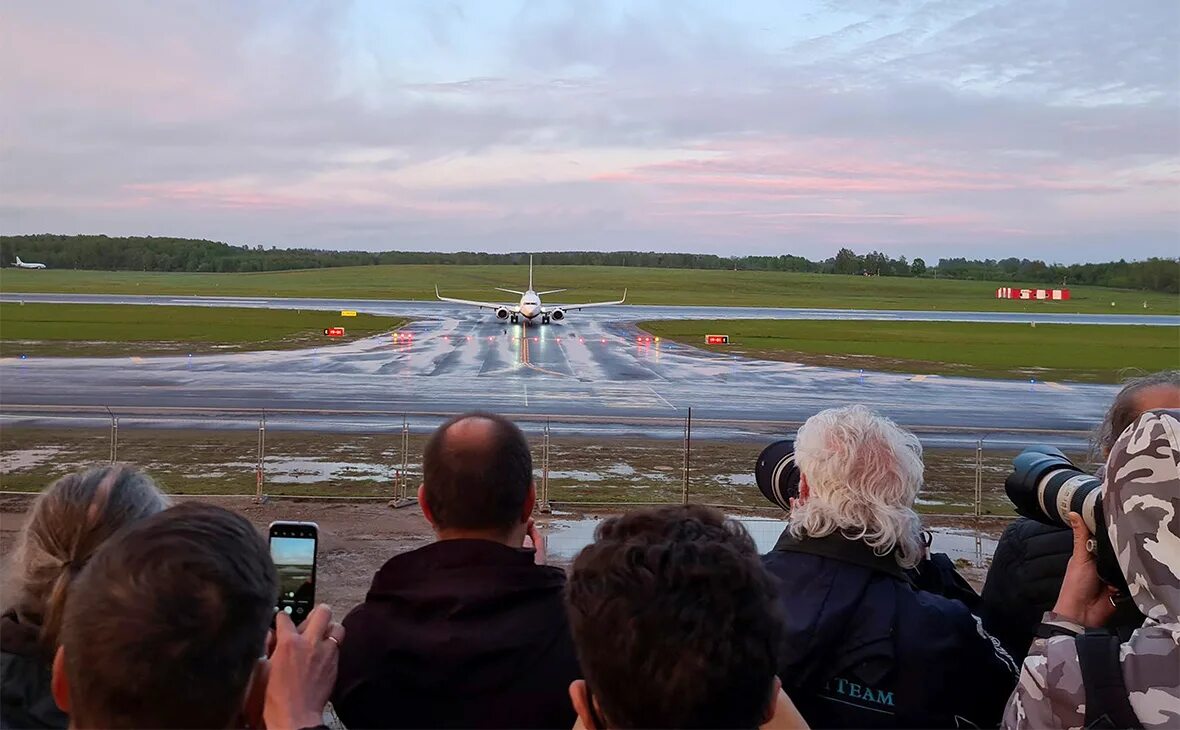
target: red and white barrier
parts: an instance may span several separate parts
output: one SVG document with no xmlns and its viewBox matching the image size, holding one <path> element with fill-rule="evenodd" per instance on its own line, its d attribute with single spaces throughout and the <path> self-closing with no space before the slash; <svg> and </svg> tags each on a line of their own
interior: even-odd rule
<svg viewBox="0 0 1180 730">
<path fill-rule="evenodd" d="M 1001 299 L 1036 300 L 1061 301 L 1070 300 L 1070 291 L 1066 289 L 1028 289 L 1005 287 L 996 289 L 996 298 Z"/>
</svg>

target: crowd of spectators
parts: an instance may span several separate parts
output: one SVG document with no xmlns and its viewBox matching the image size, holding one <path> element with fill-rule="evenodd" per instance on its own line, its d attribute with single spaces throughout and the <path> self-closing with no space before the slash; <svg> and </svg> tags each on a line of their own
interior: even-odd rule
<svg viewBox="0 0 1180 730">
<path fill-rule="evenodd" d="M 279 578 L 264 538 L 243 516 L 219 507 L 189 501 L 172 507 L 146 474 L 121 463 L 64 477 L 35 500 L 13 556 L 13 585 L 0 621 L 0 726 L 7 728 L 317 728 L 337 721 L 347 727 L 715 727 L 1159 727 L 1180 726 L 1180 405 L 1180 382 L 1173 373 L 1130 385 L 1116 400 L 1104 431 L 1103 520 L 1126 584 L 1115 588 L 1100 579 L 1087 526 L 1073 514 L 1062 559 L 1029 574 L 1026 529 L 1014 524 L 1000 541 L 1005 575 L 989 577 L 982 601 L 943 555 L 931 555 L 914 505 L 924 478 L 919 440 L 888 419 L 861 406 L 829 409 L 809 418 L 795 438 L 800 487 L 776 547 L 762 556 L 740 522 L 704 506 L 654 507 L 603 520 L 568 572 L 544 564 L 533 518 L 535 497 L 529 443 L 512 421 L 487 412 L 459 415 L 436 429 L 425 450 L 419 504 L 437 539 L 424 547 L 391 557 L 376 573 L 364 601 L 340 621 L 322 604 L 297 627 L 276 606 Z M 1139 610 L 1134 630 L 1115 630 L 1118 591 Z M 1052 609 L 1036 616 L 1015 601 Z"/>
</svg>

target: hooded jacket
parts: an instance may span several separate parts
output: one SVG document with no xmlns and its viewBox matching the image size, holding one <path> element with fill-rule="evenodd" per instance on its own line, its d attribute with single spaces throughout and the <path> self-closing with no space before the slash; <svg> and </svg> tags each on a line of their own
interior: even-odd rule
<svg viewBox="0 0 1180 730">
<path fill-rule="evenodd" d="M 40 627 L 20 620 L 14 611 L 0 616 L 0 728 L 67 728 L 69 721 L 68 716 L 58 708 L 51 692 L 51 656 L 47 656 L 39 640 Z"/>
<path fill-rule="evenodd" d="M 568 694 L 569 683 L 581 677 L 563 606 L 564 572 L 556 567 L 534 565 L 534 553 L 475 538 L 439 541 L 392 558 L 377 572 L 365 600 L 344 619 L 346 635 L 341 647 L 338 677 L 332 702 L 342 722 L 349 728 L 394 727 L 570 727 L 576 718 Z"/>
<path fill-rule="evenodd" d="M 1132 599 L 1147 619 L 1121 646 L 1121 667 L 1132 710 L 1144 728 L 1180 727 L 1180 482 L 1180 410 L 1147 411 L 1123 433 L 1111 452 L 1101 492 L 1105 524 Z M 1056 636 L 1034 641 L 1005 714 L 1006 728 L 1079 728 L 1084 725 L 1086 697 L 1073 636 Z M 1063 622 L 1050 612 L 1045 619 L 1061 626 Z M 1067 627 L 1080 634 L 1084 627 L 1074 624 Z"/>
<path fill-rule="evenodd" d="M 982 592 L 982 620 L 987 631 L 998 640 L 1017 662 L 1022 662 L 1028 652 L 1043 614 L 1052 608 L 1056 601 L 1072 549 L 1073 537 L 1070 529 L 1044 524 L 1022 517 L 1008 526 L 998 542 Z"/>
<path fill-rule="evenodd" d="M 785 618 L 785 634 L 779 662 L 779 679 L 812 728 L 981 727 L 997 725 L 1016 679 L 1017 666 L 987 633 L 964 603 L 916 587 L 913 575 L 900 567 L 893 554 L 878 555 L 865 543 L 838 535 L 797 540 L 786 530 L 773 550 L 762 558 L 765 567 L 780 580 L 779 594 Z"/>
</svg>

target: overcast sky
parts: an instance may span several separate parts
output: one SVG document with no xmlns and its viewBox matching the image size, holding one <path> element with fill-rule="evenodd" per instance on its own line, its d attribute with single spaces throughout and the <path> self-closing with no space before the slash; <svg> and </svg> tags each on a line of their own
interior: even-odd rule
<svg viewBox="0 0 1180 730">
<path fill-rule="evenodd" d="M 578 2 L 495 0 L 464 2 L 7 2 L 0 7 L 0 231 L 192 236 L 250 245 L 425 250 L 627 249 L 830 256 L 841 246 L 916 256 L 1029 256 L 1064 262 L 1177 254 L 1180 249 L 1180 3 L 1173 0 L 940 0 Z"/>
</svg>

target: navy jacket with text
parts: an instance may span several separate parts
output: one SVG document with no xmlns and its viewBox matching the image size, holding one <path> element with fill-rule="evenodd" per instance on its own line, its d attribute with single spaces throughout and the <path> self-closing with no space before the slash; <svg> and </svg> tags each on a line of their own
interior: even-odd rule
<svg viewBox="0 0 1180 730">
<path fill-rule="evenodd" d="M 987 633 L 965 604 L 915 587 L 913 577 L 899 566 L 893 554 L 878 556 L 864 543 L 837 535 L 796 540 L 785 531 L 774 549 L 762 558 L 766 568 L 778 578 L 786 628 L 779 669 L 782 685 L 812 728 L 979 727 L 997 727 L 1017 677 L 1017 666 Z M 927 561 L 918 568 L 934 569 Z"/>
</svg>

